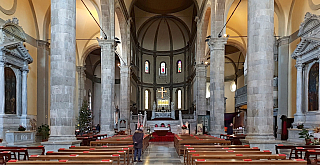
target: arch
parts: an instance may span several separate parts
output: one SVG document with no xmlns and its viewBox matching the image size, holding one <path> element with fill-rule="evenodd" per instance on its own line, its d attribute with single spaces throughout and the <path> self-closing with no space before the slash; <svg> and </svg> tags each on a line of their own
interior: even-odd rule
<svg viewBox="0 0 320 165">
<path fill-rule="evenodd" d="M 241 51 L 245 59 L 246 53 L 246 49 L 245 45 L 241 44 L 239 41 L 231 39 L 228 39 L 227 44 L 228 45 L 234 46 L 235 47 Z"/>
<path fill-rule="evenodd" d="M 46 12 L 43 23 L 43 40 L 46 41 L 48 40 L 49 34 L 49 28 L 51 21 L 51 6 L 50 4 Z"/>
<path fill-rule="evenodd" d="M 241 36 L 241 33 L 239 32 L 235 29 L 229 26 L 226 26 L 226 29 L 229 29 L 233 31 L 239 36 Z M 241 38 L 241 42 L 242 41 L 244 47 L 247 47 L 246 44 L 245 40 L 242 36 Z M 230 39 L 229 37 L 228 42 Z"/>
<path fill-rule="evenodd" d="M 225 58 L 232 62 L 233 67 L 234 67 L 235 73 L 236 75 L 238 68 L 237 70 L 237 65 L 235 63 L 230 57 L 226 56 L 225 57 Z"/>
<path fill-rule="evenodd" d="M 88 48 L 87 47 L 83 54 L 81 58 L 80 59 L 80 64 L 78 65 L 83 66 L 85 63 L 85 61 L 88 55 L 93 51 L 97 49 L 101 49 L 101 48 L 97 43 L 95 44 L 90 45 Z"/>
<path fill-rule="evenodd" d="M 199 30 L 198 28 L 198 32 L 197 41 L 198 39 L 197 48 L 197 53 L 196 55 L 197 63 L 200 63 L 201 61 L 205 61 L 205 56 L 206 56 L 205 52 L 206 46 L 205 41 L 207 33 L 210 20 L 211 12 L 211 7 L 209 6 L 207 6 L 205 14 L 201 21 L 199 22 L 200 24 Z"/>
<path fill-rule="evenodd" d="M 130 13 L 131 16 L 133 9 L 134 5 L 137 0 L 132 0 L 132 1 L 129 8 L 129 12 L 127 13 Z M 198 5 L 197 0 L 193 0 L 196 10 L 197 13 L 195 14 L 198 14 L 200 9 L 199 8 L 199 3 Z"/>
<path fill-rule="evenodd" d="M 34 23 L 36 34 L 37 40 L 39 40 L 39 29 L 36 15 L 34 7 L 32 0 L 28 0 L 32 14 L 33 15 Z"/>
<path fill-rule="evenodd" d="M 274 0 L 274 11 L 278 17 L 278 27 L 279 25 L 278 30 L 279 36 L 284 36 L 285 34 L 285 30 L 284 32 L 285 26 L 285 17 L 284 12 L 279 1 L 280 0 Z"/>
<path fill-rule="evenodd" d="M 130 34 L 128 34 L 127 29 L 127 22 L 123 13 L 120 7 L 117 7 L 115 10 L 115 12 L 117 15 L 120 31 L 120 36 L 117 37 L 120 37 L 122 43 L 121 44 L 121 52 L 120 54 L 125 63 L 128 64 L 130 60 L 129 59 L 130 56 L 128 55 L 130 52 L 130 47 L 128 47 L 128 43 L 130 43 L 130 42 L 128 38 L 129 36 L 130 38 Z"/>
</svg>

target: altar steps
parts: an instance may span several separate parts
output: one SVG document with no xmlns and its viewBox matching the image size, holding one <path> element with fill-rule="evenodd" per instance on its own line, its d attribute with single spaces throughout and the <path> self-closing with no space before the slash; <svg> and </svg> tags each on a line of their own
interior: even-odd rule
<svg viewBox="0 0 320 165">
<path fill-rule="evenodd" d="M 147 127 L 150 127 L 150 131 L 153 132 L 154 132 L 154 128 L 156 123 L 159 126 L 161 126 L 161 123 L 164 123 L 166 127 L 169 123 L 170 124 L 171 132 L 175 134 L 180 134 L 178 133 L 182 131 L 181 130 L 180 121 L 178 120 L 152 120 L 148 120 L 147 123 Z"/>
</svg>

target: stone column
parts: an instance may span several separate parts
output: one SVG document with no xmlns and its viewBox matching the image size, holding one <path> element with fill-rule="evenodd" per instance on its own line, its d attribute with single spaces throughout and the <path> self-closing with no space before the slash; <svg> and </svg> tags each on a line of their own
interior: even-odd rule
<svg viewBox="0 0 320 165">
<path fill-rule="evenodd" d="M 298 58 L 296 61 L 296 66 L 295 66 L 297 70 L 297 79 L 296 96 L 296 114 L 294 116 L 294 122 L 296 123 L 303 122 L 304 124 L 305 120 L 305 117 L 302 111 L 302 105 L 303 99 L 302 101 L 303 89 L 303 65 L 301 61 L 302 60 Z"/>
<path fill-rule="evenodd" d="M 227 42 L 227 38 L 222 37 L 224 38 L 211 38 L 208 42 L 208 43 L 210 50 L 210 134 L 217 136 L 223 133 L 224 133 L 224 121 L 225 105 L 224 80 L 225 50 L 225 45 Z"/>
<path fill-rule="evenodd" d="M 4 115 L 5 113 L 5 75 L 4 71 L 5 61 L 2 51 L 0 51 L 0 115 Z M 2 132 L 1 129 L 0 132 Z M 0 137 L 0 138 L 4 138 L 2 137 Z"/>
<path fill-rule="evenodd" d="M 27 101 L 27 75 L 29 71 L 27 63 L 26 66 L 25 66 L 21 69 L 22 75 L 22 116 L 26 116 L 27 114 L 27 106 L 28 108 Z M 26 124 L 25 122 L 24 124 Z"/>
<path fill-rule="evenodd" d="M 278 96 L 278 110 L 277 123 L 278 127 L 277 134 L 278 134 L 277 139 L 281 139 L 282 125 L 282 120 L 280 119 L 282 115 L 284 115 L 288 117 L 288 66 L 289 66 L 288 62 L 290 57 L 289 54 L 289 36 L 285 36 L 277 40 L 278 46 Z"/>
<path fill-rule="evenodd" d="M 205 64 L 197 64 L 196 67 L 196 80 L 197 86 L 196 105 L 196 109 L 197 115 L 206 115 L 207 108 L 206 101 L 206 69 L 207 69 Z"/>
<path fill-rule="evenodd" d="M 79 111 L 82 106 L 83 101 L 86 100 L 87 102 L 89 101 L 85 99 L 86 94 L 85 87 L 86 74 L 85 73 L 86 68 L 83 66 L 77 66 L 78 80 L 78 86 L 79 94 L 78 107 L 75 111 L 75 117 L 78 117 L 79 115 Z"/>
<path fill-rule="evenodd" d="M 1 139 L 5 140 L 5 132 L 4 127 L 5 121 L 4 123 L 5 107 L 5 75 L 4 71 L 5 61 L 2 51 L 0 51 L 0 137 Z M 5 145 L 6 143 L 7 142 L 3 141 L 0 145 L 1 146 Z"/>
<path fill-rule="evenodd" d="M 273 51 L 274 37 L 274 0 L 248 0 L 248 61 L 247 94 L 247 132 L 246 143 L 259 147 L 262 149 L 268 149 L 274 151 L 274 145 L 275 143 L 273 135 L 273 87 L 274 65 L 274 55 Z"/>
<path fill-rule="evenodd" d="M 75 118 L 74 114 L 75 104 L 75 93 L 76 79 L 75 80 L 76 69 L 76 0 L 51 0 L 51 76 L 51 81 L 50 85 L 51 89 L 50 121 L 51 130 L 49 142 L 67 141 L 71 141 L 75 140 Z"/>
<path fill-rule="evenodd" d="M 37 40 L 37 126 L 39 126 L 43 124 L 49 124 L 48 122 L 49 104 L 48 106 L 49 98 L 49 85 L 49 58 L 50 52 L 49 43 L 45 41 L 39 40 Z"/>
<path fill-rule="evenodd" d="M 131 122 L 129 122 L 130 112 L 130 66 L 125 65 L 121 65 L 120 70 L 120 97 L 121 101 L 120 108 L 120 118 L 123 119 L 128 120 L 127 125 Z"/>
<path fill-rule="evenodd" d="M 100 122 L 101 129 L 100 133 L 102 134 L 106 134 L 109 136 L 113 136 L 114 134 L 114 115 L 115 111 L 114 100 L 114 95 L 115 73 L 115 58 L 114 47 L 115 43 L 114 40 L 98 40 L 99 44 L 101 47 L 101 115 L 100 119 L 101 123 Z"/>
</svg>

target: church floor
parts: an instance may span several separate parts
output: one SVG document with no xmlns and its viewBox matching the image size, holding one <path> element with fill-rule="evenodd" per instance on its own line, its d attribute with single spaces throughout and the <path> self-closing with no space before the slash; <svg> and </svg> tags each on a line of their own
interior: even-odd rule
<svg viewBox="0 0 320 165">
<path fill-rule="evenodd" d="M 144 162 L 138 162 L 134 164 L 136 165 L 150 165 L 183 165 L 183 157 L 181 157 L 179 158 L 177 153 L 176 152 L 174 147 L 173 142 L 150 142 L 150 144 L 146 151 L 142 154 L 142 158 L 140 159 Z"/>
</svg>

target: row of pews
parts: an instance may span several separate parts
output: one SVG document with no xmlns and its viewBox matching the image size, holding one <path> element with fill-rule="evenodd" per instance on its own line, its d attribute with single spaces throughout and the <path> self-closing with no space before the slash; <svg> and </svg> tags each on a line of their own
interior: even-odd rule
<svg viewBox="0 0 320 165">
<path fill-rule="evenodd" d="M 61 148 L 56 152 L 52 151 L 48 151 L 42 155 L 30 155 L 27 160 L 9 160 L 6 164 L 23 164 L 27 165 L 38 164 L 57 164 L 55 165 L 68 164 L 77 165 L 84 164 L 88 165 L 107 164 L 121 165 L 120 164 L 128 165 L 133 163 L 133 157 L 134 151 L 132 137 L 131 135 L 118 135 L 108 138 L 99 139 L 90 142 L 91 146 L 72 146 L 68 148 Z M 143 142 L 145 144 L 149 144 L 150 135 L 145 135 Z M 144 145 L 144 150 L 145 150 L 148 145 Z"/>
<path fill-rule="evenodd" d="M 196 136 L 190 135 L 175 135 L 174 145 L 179 156 L 183 155 L 184 164 L 189 165 L 245 165 L 250 164 L 275 165 L 279 164 L 292 165 L 305 165 L 308 163 L 303 159 L 287 159 L 285 154 L 272 154 L 272 152 L 268 150 L 261 150 L 257 147 L 251 147 L 248 145 L 232 145 L 230 141 L 225 139 L 217 138 L 212 136 L 206 135 Z"/>
</svg>

